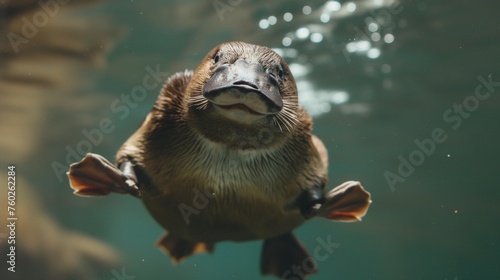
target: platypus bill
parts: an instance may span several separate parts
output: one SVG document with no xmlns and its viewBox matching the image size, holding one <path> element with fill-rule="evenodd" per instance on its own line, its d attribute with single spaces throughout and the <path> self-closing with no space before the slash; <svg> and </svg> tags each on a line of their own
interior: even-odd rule
<svg viewBox="0 0 500 280">
<path fill-rule="evenodd" d="M 72 165 L 68 173 L 71 186 L 77 195 L 90 196 L 106 195 L 112 192 L 132 195 L 141 199 L 151 214 L 167 231 L 157 244 L 177 262 L 194 253 L 213 250 L 215 242 L 228 240 L 237 241 L 264 239 L 261 261 L 261 272 L 281 277 L 294 266 L 300 266 L 310 255 L 291 232 L 306 220 L 317 216 L 340 221 L 358 221 L 365 215 L 370 203 L 370 195 L 357 181 L 348 181 L 327 193 L 327 151 L 320 139 L 311 134 L 312 120 L 298 104 L 297 90 L 293 76 L 284 60 L 270 48 L 239 42 L 231 42 L 218 45 L 210 51 L 194 72 L 187 71 L 173 75 L 166 82 L 151 112 L 139 128 L 123 145 L 117 153 L 115 166 L 100 155 L 89 154 L 81 161 Z M 309 273 L 317 271 L 315 266 Z"/>
</svg>

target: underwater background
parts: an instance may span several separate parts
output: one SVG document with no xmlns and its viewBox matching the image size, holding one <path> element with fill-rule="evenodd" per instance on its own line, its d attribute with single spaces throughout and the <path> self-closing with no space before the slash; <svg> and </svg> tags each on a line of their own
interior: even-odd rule
<svg viewBox="0 0 500 280">
<path fill-rule="evenodd" d="M 365 0 L 361 1 L 283 1 L 216 0 L 196 1 L 137 1 L 0 0 L 0 225 L 0 279 L 101 279 L 105 280 L 204 279 L 275 279 L 260 275 L 259 264 L 262 241 L 240 243 L 228 242 L 218 243 L 212 255 L 199 254 L 176 266 L 154 244 L 164 230 L 154 221 L 140 201 L 130 196 L 112 195 L 100 198 L 84 198 L 73 195 L 65 173 L 69 165 L 91 151 L 112 160 L 118 148 L 137 128 L 153 105 L 165 77 L 186 69 L 194 69 L 209 50 L 220 42 L 238 40 L 272 47 L 285 58 L 297 80 L 300 102 L 314 118 L 314 132 L 326 145 L 330 158 L 330 189 L 346 180 L 359 180 L 372 195 L 373 204 L 361 223 L 333 223 L 324 219 L 313 219 L 294 231 L 311 253 L 319 246 L 328 254 L 316 259 L 320 270 L 309 279 L 461 279 L 500 279 L 500 22 L 498 1 Z M 9 271 L 10 238 L 7 186 L 8 167 L 14 165 L 16 174 L 15 272 Z M 154 87 L 144 86 L 146 76 L 156 82 Z M 328 249 L 321 247 L 326 239 L 337 245 Z M 299 274 L 291 274 L 287 279 L 301 279 Z"/>
</svg>

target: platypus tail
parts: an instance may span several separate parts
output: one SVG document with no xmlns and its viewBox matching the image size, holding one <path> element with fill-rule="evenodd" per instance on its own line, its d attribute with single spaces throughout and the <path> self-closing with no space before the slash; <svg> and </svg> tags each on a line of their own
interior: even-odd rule
<svg viewBox="0 0 500 280">
<path fill-rule="evenodd" d="M 300 269 L 303 279 L 307 275 L 315 273 L 317 270 L 317 266 L 315 261 L 301 243 L 291 232 L 289 232 L 282 235 L 272 238 L 267 239 L 264 241 L 261 259 L 261 273 L 264 275 L 268 274 L 277 276 L 281 279 L 288 279 L 287 276 L 292 275 L 297 268 Z"/>
</svg>

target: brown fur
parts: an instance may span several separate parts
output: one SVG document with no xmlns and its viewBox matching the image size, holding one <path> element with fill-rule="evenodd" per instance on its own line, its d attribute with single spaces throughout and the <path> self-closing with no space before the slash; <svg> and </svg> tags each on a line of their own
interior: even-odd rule
<svg viewBox="0 0 500 280">
<path fill-rule="evenodd" d="M 312 121 L 304 110 L 298 107 L 295 82 L 289 69 L 282 58 L 268 48 L 237 42 L 219 45 L 210 52 L 194 72 L 177 73 L 168 79 L 152 111 L 141 127 L 123 146 L 117 156 L 118 162 L 130 157 L 143 169 L 150 179 L 148 186 L 140 186 L 143 201 L 156 220 L 172 234 L 191 241 L 213 242 L 223 240 L 243 240 L 267 238 L 288 232 L 305 221 L 293 203 L 301 191 L 327 181 L 326 150 L 319 139 L 313 139 L 311 133 Z M 220 116 L 209 103 L 203 103 L 202 89 L 204 84 L 211 76 L 214 69 L 213 57 L 217 53 L 222 53 L 221 59 L 232 63 L 239 57 L 271 68 L 278 63 L 283 67 L 285 78 L 280 84 L 280 92 L 285 105 L 280 114 L 290 114 L 281 118 L 271 116 L 250 125 L 246 125 L 230 121 Z M 189 223 L 183 218 L 180 207 L 189 206 L 199 211 L 189 217 Z M 206 203 L 193 202 L 195 189 L 204 194 Z"/>
</svg>

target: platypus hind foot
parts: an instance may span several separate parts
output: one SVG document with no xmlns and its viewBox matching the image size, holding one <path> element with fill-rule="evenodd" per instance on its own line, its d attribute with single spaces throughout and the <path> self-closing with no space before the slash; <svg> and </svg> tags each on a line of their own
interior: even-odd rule
<svg viewBox="0 0 500 280">
<path fill-rule="evenodd" d="M 157 241 L 157 246 L 169 255 L 171 256 L 171 259 L 174 264 L 178 263 L 187 257 L 193 254 L 205 252 L 212 253 L 214 247 L 214 243 L 197 242 L 193 242 L 173 236 L 167 232 Z"/>
</svg>

